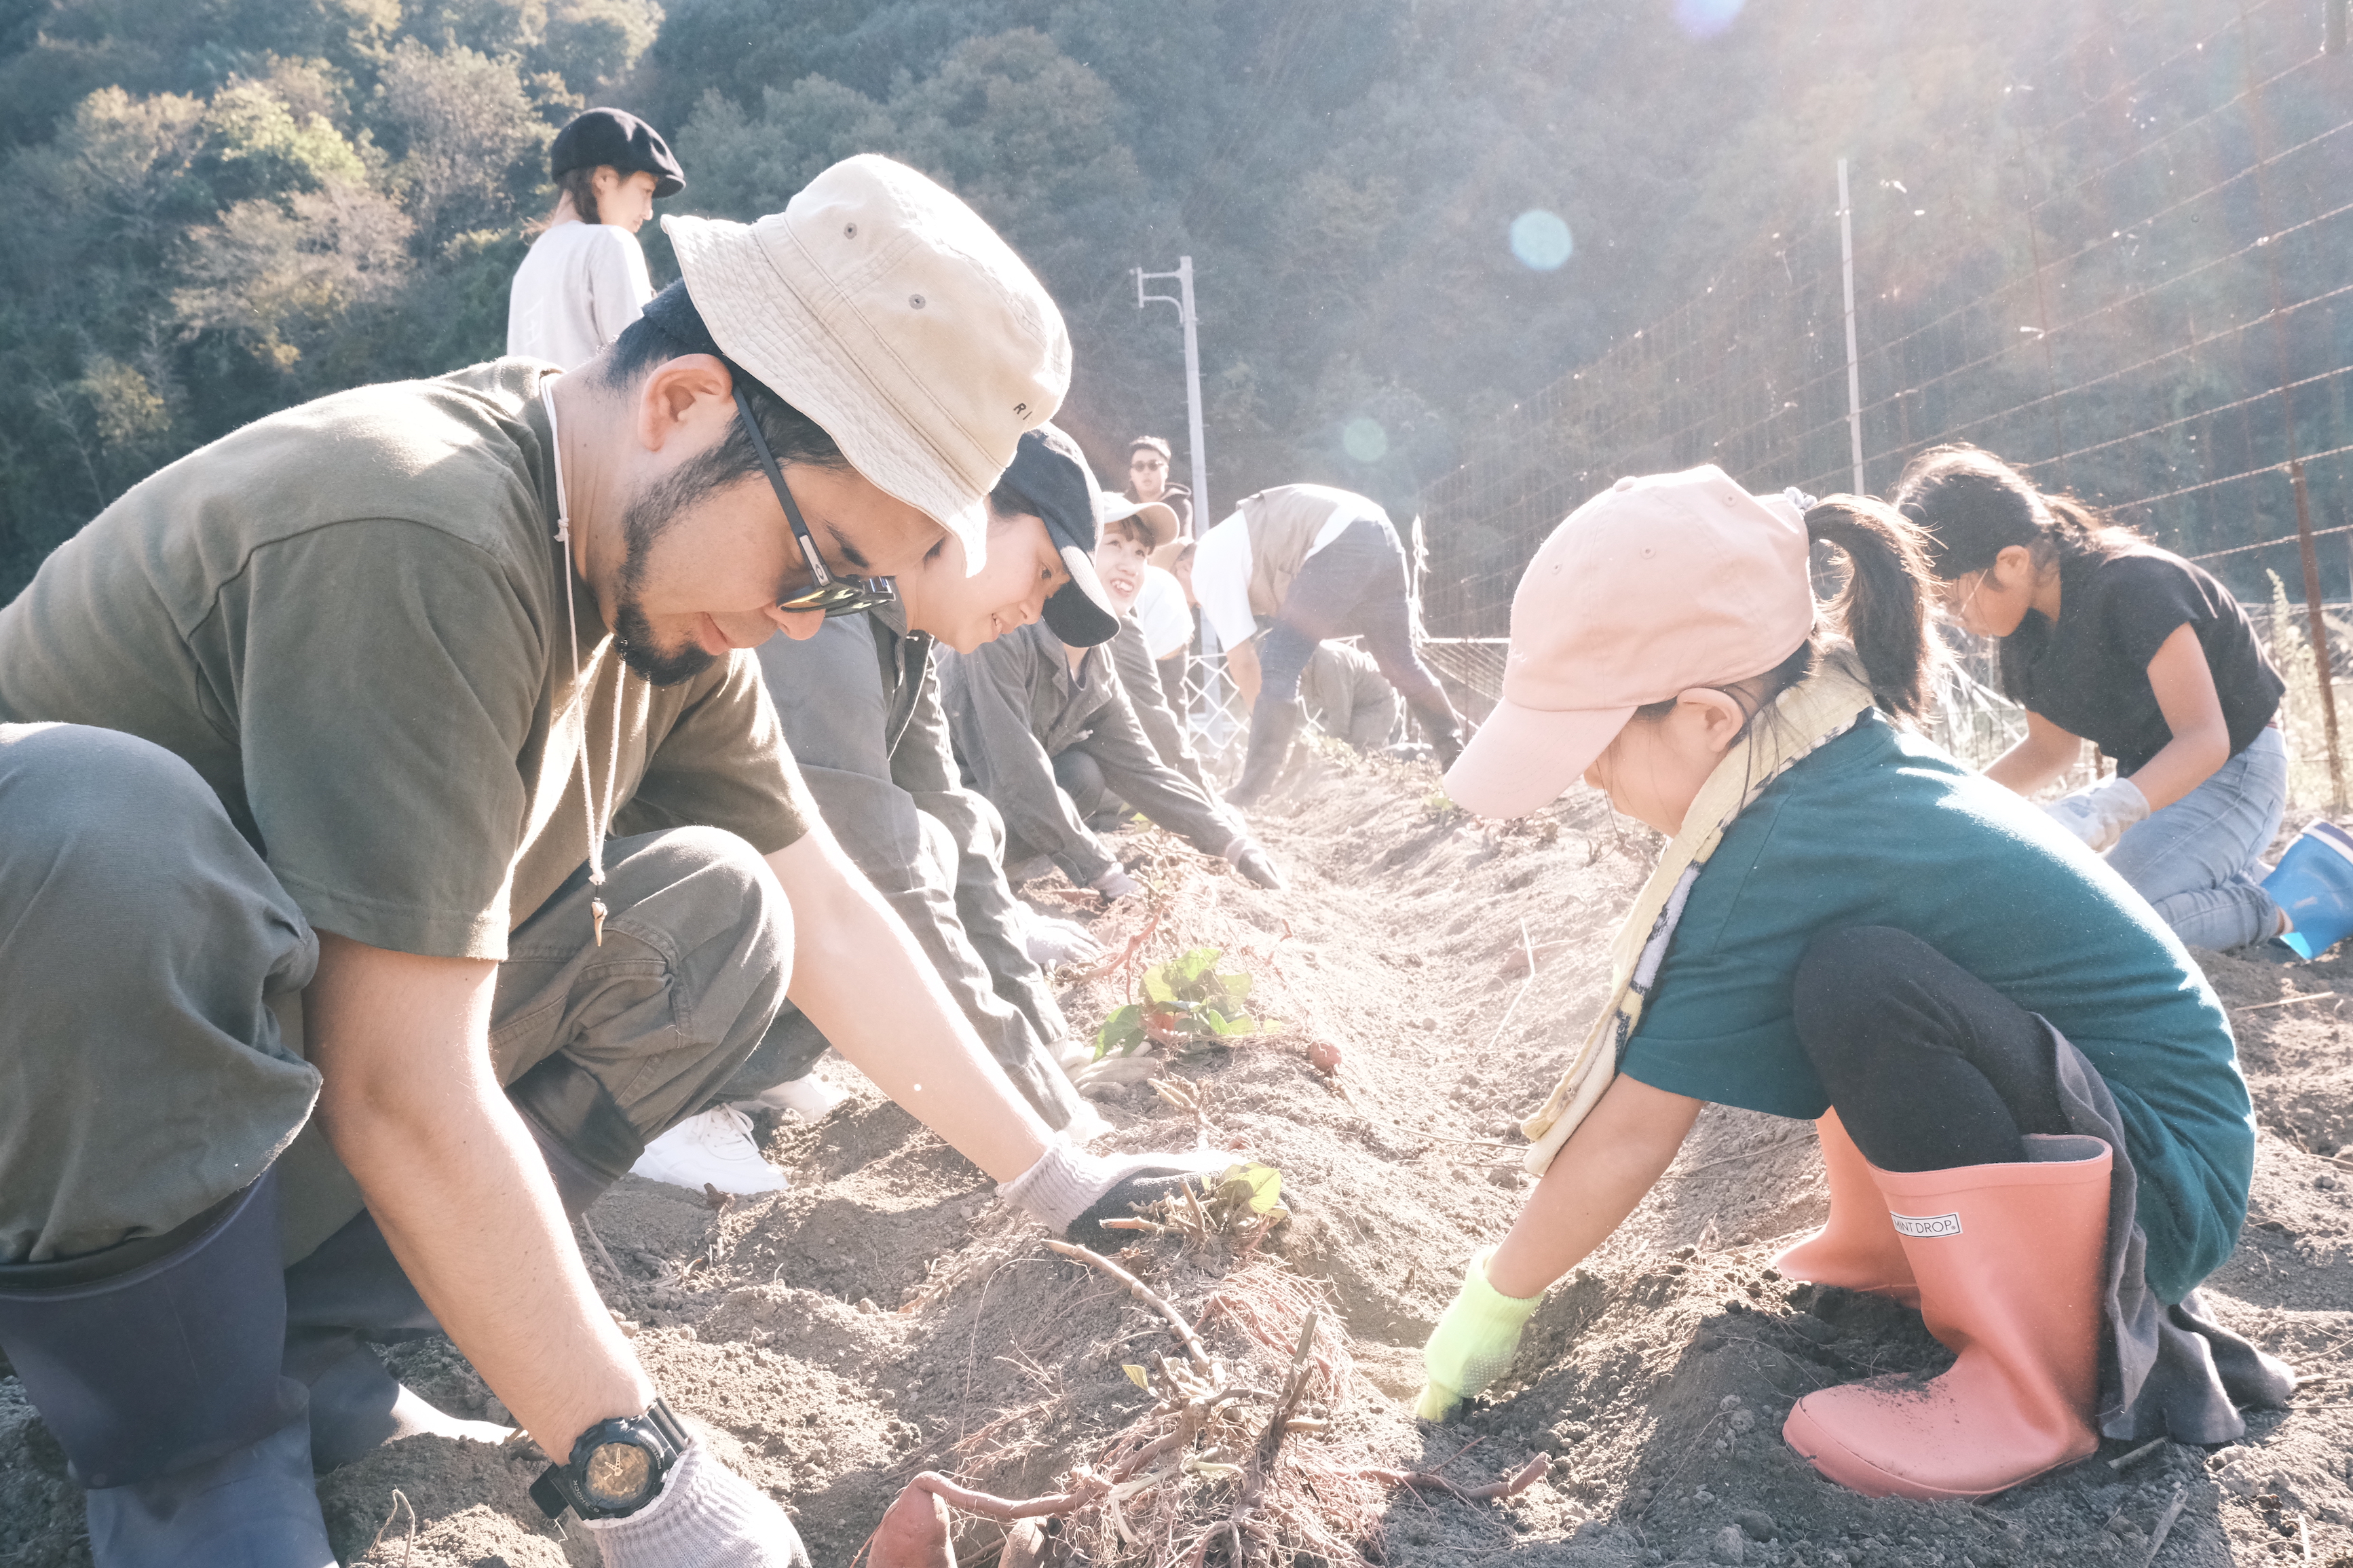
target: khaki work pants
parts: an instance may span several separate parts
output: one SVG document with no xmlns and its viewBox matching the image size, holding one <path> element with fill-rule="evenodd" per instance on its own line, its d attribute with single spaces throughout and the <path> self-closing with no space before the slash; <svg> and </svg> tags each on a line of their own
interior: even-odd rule
<svg viewBox="0 0 2353 1568">
<path fill-rule="evenodd" d="M 317 962 L 318 942 L 301 913 L 192 768 L 158 746 L 119 732 L 67 725 L 0 725 L 0 1265 L 51 1261 L 167 1232 L 278 1166 L 288 1262 L 301 1258 L 363 1209 L 358 1191 L 310 1118 L 319 1082 L 291 1025 Z M 703 1106 L 758 1044 L 782 1005 L 791 957 L 790 910 L 748 843 L 717 829 L 683 828 L 608 843 L 604 943 L 593 943 L 586 867 L 513 932 L 497 978 L 491 1046 L 500 1080 L 527 1117 L 599 1173 L 617 1178 L 653 1136 Z"/>
</svg>

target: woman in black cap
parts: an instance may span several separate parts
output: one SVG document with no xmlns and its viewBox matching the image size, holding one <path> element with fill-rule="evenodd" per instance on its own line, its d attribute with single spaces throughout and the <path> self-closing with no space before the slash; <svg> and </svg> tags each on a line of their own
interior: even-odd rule
<svg viewBox="0 0 2353 1568">
<path fill-rule="evenodd" d="M 555 209 L 516 274 L 511 289 L 507 353 L 555 363 L 567 370 L 589 360 L 638 318 L 653 291 L 635 232 L 651 215 L 651 203 L 684 188 L 683 173 L 661 136 L 643 121 L 624 111 L 600 107 L 585 111 L 558 133 L 551 152 L 551 174 L 560 192 Z"/>
</svg>

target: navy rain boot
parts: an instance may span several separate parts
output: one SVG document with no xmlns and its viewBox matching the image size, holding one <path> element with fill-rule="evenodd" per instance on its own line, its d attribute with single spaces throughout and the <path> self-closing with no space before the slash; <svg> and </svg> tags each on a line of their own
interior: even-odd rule
<svg viewBox="0 0 2353 1568">
<path fill-rule="evenodd" d="M 507 1426 L 450 1415 L 395 1379 L 371 1347 L 441 1334 L 442 1330 L 393 1255 L 373 1215 L 364 1211 L 285 1274 L 288 1326 L 283 1372 L 310 1389 L 310 1460 L 319 1474 L 326 1474 L 387 1443 L 422 1433 L 496 1444 L 512 1434 Z M 524 1119 L 547 1164 L 568 1217 L 576 1218 L 617 1179 L 592 1167 L 526 1114 Z"/>
<path fill-rule="evenodd" d="M 96 1568 L 333 1568 L 312 1480 L 303 1390 L 279 1372 L 286 1328 L 274 1177 L 269 1173 L 176 1232 L 62 1262 L 0 1267 L 0 1344 L 86 1492 L 90 1540 Z"/>
<path fill-rule="evenodd" d="M 450 1415 L 394 1379 L 370 1343 L 394 1343 L 439 1334 L 440 1329 L 388 1247 L 372 1215 L 364 1211 L 314 1252 L 285 1272 L 288 1321 L 282 1371 L 310 1390 L 310 1462 L 320 1475 L 333 1470 L 391 1441 L 421 1433 L 496 1443 L 509 1436 L 510 1428 Z"/>
</svg>

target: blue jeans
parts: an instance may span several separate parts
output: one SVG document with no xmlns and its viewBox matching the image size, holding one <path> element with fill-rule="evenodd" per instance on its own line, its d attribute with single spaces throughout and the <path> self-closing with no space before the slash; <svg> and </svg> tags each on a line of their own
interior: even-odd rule
<svg viewBox="0 0 2353 1568">
<path fill-rule="evenodd" d="M 2222 951 L 2265 940 L 2278 931 L 2280 909 L 2258 883 L 2267 872 L 2260 858 L 2281 827 L 2287 780 L 2287 757 L 2280 731 L 2269 727 L 2191 793 L 2126 830 L 2107 856 L 2109 865 L 2148 901 L 2159 917 L 2189 946 Z"/>
</svg>

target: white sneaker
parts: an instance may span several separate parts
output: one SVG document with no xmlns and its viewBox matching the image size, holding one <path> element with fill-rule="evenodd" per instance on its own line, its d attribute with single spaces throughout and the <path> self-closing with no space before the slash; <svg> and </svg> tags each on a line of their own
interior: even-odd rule
<svg viewBox="0 0 2353 1568">
<path fill-rule="evenodd" d="M 741 1108 L 757 1107 L 778 1111 L 791 1110 L 808 1121 L 818 1121 L 848 1096 L 812 1073 L 800 1078 L 777 1085 L 753 1099 L 734 1103 Z"/>
<path fill-rule="evenodd" d="M 750 1135 L 750 1119 L 730 1106 L 719 1106 L 687 1119 L 652 1141 L 631 1168 L 632 1174 L 700 1192 L 707 1185 L 727 1194 L 747 1195 L 782 1191 L 790 1184 L 784 1173 L 763 1158 Z"/>
</svg>

